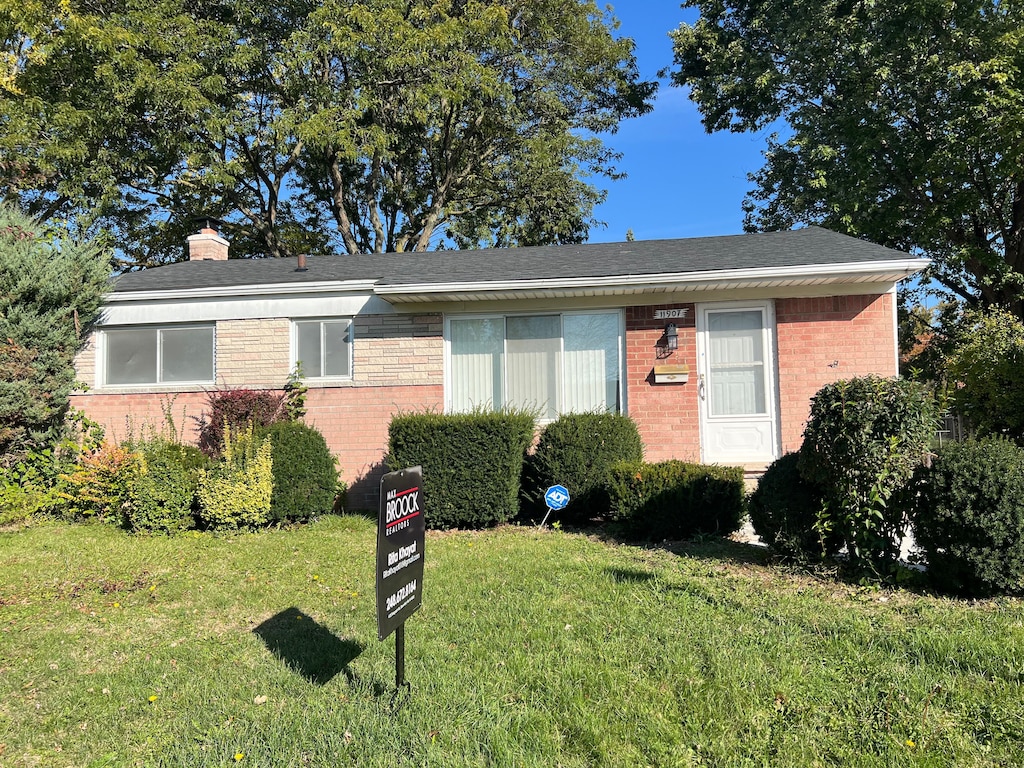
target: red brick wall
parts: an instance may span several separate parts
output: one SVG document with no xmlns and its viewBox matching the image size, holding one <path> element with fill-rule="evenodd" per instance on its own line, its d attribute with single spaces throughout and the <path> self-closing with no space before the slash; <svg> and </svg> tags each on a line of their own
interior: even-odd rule
<svg viewBox="0 0 1024 768">
<path fill-rule="evenodd" d="M 637 423 L 645 446 L 645 459 L 654 462 L 673 458 L 696 461 L 700 459 L 695 312 L 694 304 L 668 304 L 655 306 L 629 307 L 625 309 L 627 386 L 627 411 Z M 678 329 L 678 350 L 667 356 L 663 338 L 667 320 L 654 320 L 655 309 L 687 309 L 687 318 L 674 321 Z M 654 384 L 653 368 L 657 364 L 688 365 L 690 369 L 690 381 L 685 384 Z"/>
<path fill-rule="evenodd" d="M 809 409 L 809 400 L 820 387 L 837 380 L 868 374 L 891 376 L 897 374 L 893 318 L 895 294 L 883 294 L 775 300 L 779 375 L 782 451 L 789 452 L 799 448 Z"/>
<path fill-rule="evenodd" d="M 381 459 L 386 449 L 388 424 L 395 413 L 429 409 L 440 411 L 443 407 L 443 388 L 439 385 L 380 387 L 333 387 L 311 388 L 308 393 L 306 422 L 322 431 L 332 453 L 337 456 L 342 478 L 349 486 L 349 507 L 354 508 L 375 508 L 380 477 L 383 472 Z M 108 439 L 120 441 L 132 435 L 143 436 L 153 429 L 159 430 L 164 421 L 162 408 L 169 403 L 176 424 L 184 441 L 194 442 L 197 438 L 196 419 L 202 415 L 207 395 L 201 391 L 175 394 L 93 394 L 77 395 L 72 398 L 72 405 L 83 410 L 106 429 Z"/>
</svg>

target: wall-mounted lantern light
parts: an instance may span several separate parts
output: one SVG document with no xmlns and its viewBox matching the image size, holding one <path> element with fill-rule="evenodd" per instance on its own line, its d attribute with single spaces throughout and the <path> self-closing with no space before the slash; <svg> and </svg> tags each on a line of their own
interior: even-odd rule
<svg viewBox="0 0 1024 768">
<path fill-rule="evenodd" d="M 671 351 L 678 350 L 678 331 L 675 323 L 668 323 L 665 329 L 666 348 Z"/>
</svg>

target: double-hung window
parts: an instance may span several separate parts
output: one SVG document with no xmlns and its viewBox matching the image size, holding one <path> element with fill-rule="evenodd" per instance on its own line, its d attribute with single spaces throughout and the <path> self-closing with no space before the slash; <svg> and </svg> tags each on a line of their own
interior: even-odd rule
<svg viewBox="0 0 1024 768">
<path fill-rule="evenodd" d="M 293 320 L 293 365 L 301 366 L 302 376 L 312 379 L 331 379 L 350 378 L 352 374 L 352 324 L 350 319 L 329 319 L 303 320 Z"/>
<path fill-rule="evenodd" d="M 214 325 L 183 325 L 160 327 L 143 326 L 127 328 L 107 329 L 103 331 L 103 383 L 108 386 L 125 386 L 155 384 L 212 383 L 214 379 Z"/>
<path fill-rule="evenodd" d="M 447 405 L 450 412 L 507 407 L 537 409 L 542 420 L 552 420 L 567 412 L 621 412 L 622 355 L 621 316 L 619 312 L 580 312 L 546 314 L 448 318 L 447 328 L 449 353 Z"/>
</svg>

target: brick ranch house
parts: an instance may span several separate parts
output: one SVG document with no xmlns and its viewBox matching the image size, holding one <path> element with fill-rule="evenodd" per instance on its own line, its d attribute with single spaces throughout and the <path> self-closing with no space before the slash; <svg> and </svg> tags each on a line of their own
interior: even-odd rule
<svg viewBox="0 0 1024 768">
<path fill-rule="evenodd" d="M 469 251 L 228 261 L 228 242 L 209 227 L 189 238 L 190 261 L 119 276 L 106 296 L 100 321 L 77 360 L 78 379 L 88 387 L 72 400 L 117 439 L 145 424 L 160 425 L 163 407 L 171 401 L 179 425 L 191 431 L 212 388 L 280 388 L 299 360 L 309 389 L 307 421 L 323 432 L 350 487 L 350 506 L 375 507 L 389 421 L 394 414 L 428 409 L 453 412 L 479 407 L 525 405 L 538 408 L 544 421 L 568 411 L 607 410 L 629 414 L 639 426 L 648 460 L 680 459 L 761 467 L 799 446 L 812 394 L 829 381 L 863 374 L 897 374 L 895 285 L 924 267 L 928 261 L 815 227 L 786 232 L 674 240 Z"/>
</svg>

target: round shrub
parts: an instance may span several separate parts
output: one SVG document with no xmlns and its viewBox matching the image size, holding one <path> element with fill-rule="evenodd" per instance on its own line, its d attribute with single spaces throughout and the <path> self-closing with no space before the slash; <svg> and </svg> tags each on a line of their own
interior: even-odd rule
<svg viewBox="0 0 1024 768">
<path fill-rule="evenodd" d="M 610 467 L 617 462 L 640 462 L 643 457 L 643 445 L 635 422 L 627 416 L 604 413 L 565 414 L 544 429 L 534 453 L 525 460 L 523 478 L 523 509 L 526 514 L 534 516 L 543 515 L 546 508 L 544 493 L 552 485 L 561 484 L 569 490 L 571 498 L 569 505 L 557 514 L 562 522 L 586 522 L 595 517 L 605 518 L 609 515 L 610 504 L 606 486 Z"/>
<path fill-rule="evenodd" d="M 1024 450 L 1004 438 L 991 437 L 975 441 L 947 444 L 929 468 L 920 470 L 920 492 L 911 517 L 916 542 L 926 555 L 929 579 L 940 589 L 971 594 L 1024 593 Z"/>
<path fill-rule="evenodd" d="M 270 515 L 273 520 L 305 520 L 316 515 L 328 513 L 333 510 L 338 489 L 338 475 L 333 457 L 322 434 L 317 430 L 301 422 L 288 421 L 276 423 L 262 433 L 271 439 L 273 459 L 273 486 Z"/>
<path fill-rule="evenodd" d="M 841 539 L 847 548 L 853 569 L 877 574 L 889 572 L 895 567 L 906 528 L 906 519 L 900 506 L 888 502 L 910 479 L 925 454 L 936 425 L 936 408 L 930 392 L 919 383 L 900 379 L 865 376 L 827 384 L 814 395 L 798 461 L 800 474 L 821 489 L 824 503 L 817 520 L 820 529 Z"/>
<path fill-rule="evenodd" d="M 144 470 L 134 481 L 130 501 L 126 506 L 126 521 L 129 528 L 135 531 L 173 533 L 194 528 L 196 523 L 194 512 L 199 473 L 208 463 L 204 454 L 197 447 L 159 440 L 136 447 L 143 457 Z"/>
<path fill-rule="evenodd" d="M 825 541 L 815 528 L 822 505 L 822 494 L 819 488 L 802 477 L 799 471 L 799 452 L 785 454 L 768 467 L 749 500 L 748 510 L 754 530 L 765 544 L 776 554 L 802 561 L 837 554 L 839 547 L 837 540 Z"/>
</svg>

